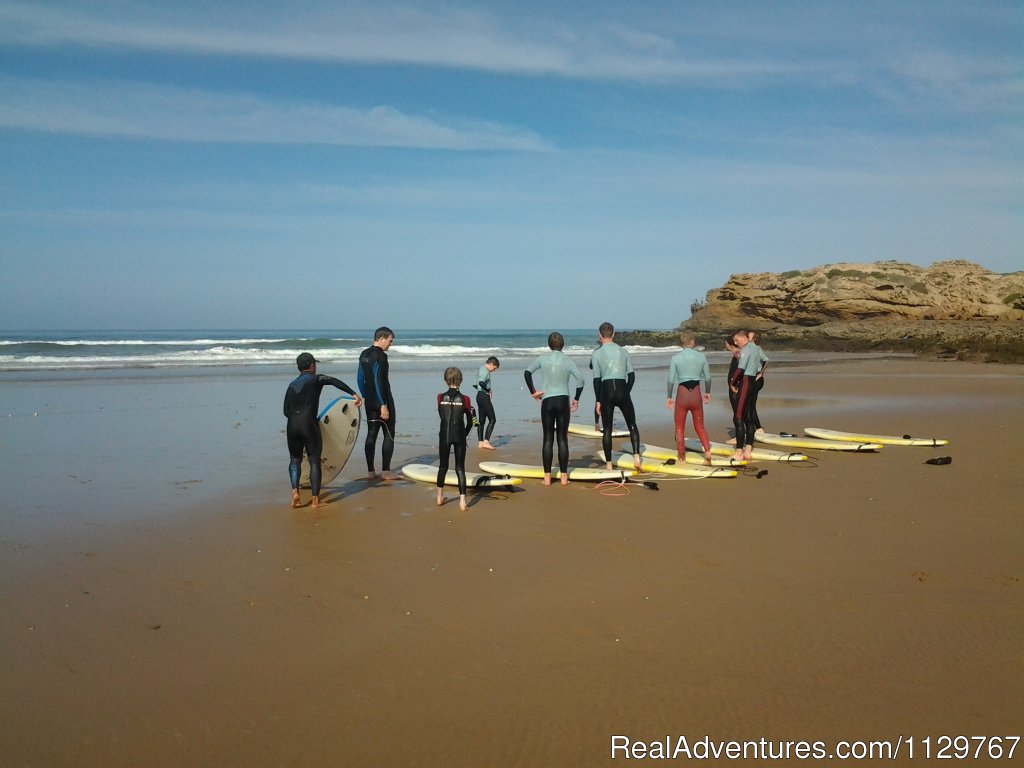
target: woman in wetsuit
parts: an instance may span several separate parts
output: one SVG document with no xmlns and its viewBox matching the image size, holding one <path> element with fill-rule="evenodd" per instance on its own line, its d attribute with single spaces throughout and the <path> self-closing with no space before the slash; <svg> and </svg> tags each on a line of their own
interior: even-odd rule
<svg viewBox="0 0 1024 768">
<path fill-rule="evenodd" d="M 312 354 L 305 352 L 297 356 L 296 363 L 301 374 L 291 382 L 286 391 L 283 407 L 284 415 L 287 419 L 286 435 L 290 458 L 289 470 L 292 492 L 292 507 L 300 507 L 299 483 L 302 457 L 305 451 L 310 468 L 310 483 L 313 507 L 320 506 L 322 437 L 317 419 L 320 394 L 323 388 L 328 385 L 334 386 L 353 396 L 356 407 L 361 406 L 362 400 L 347 384 L 333 377 L 317 374 L 316 369 L 317 362 Z"/>
<path fill-rule="evenodd" d="M 584 380 L 575 363 L 563 352 L 564 338 L 559 332 L 552 332 L 548 338 L 549 351 L 536 359 L 524 373 L 526 384 L 532 396 L 541 402 L 542 440 L 542 461 L 544 469 L 544 485 L 551 485 L 551 472 L 553 460 L 553 445 L 557 437 L 561 485 L 568 485 L 568 429 L 570 413 L 578 408 L 579 398 L 583 390 Z M 539 370 L 543 375 L 544 390 L 536 390 L 532 375 Z M 568 384 L 570 376 L 579 384 L 570 404 Z"/>
<path fill-rule="evenodd" d="M 454 449 L 455 467 L 460 497 L 460 510 L 465 511 L 467 507 L 466 499 L 467 487 L 465 463 L 467 448 L 467 436 L 471 432 L 474 420 L 474 414 L 469 397 L 458 391 L 464 376 L 458 367 L 448 367 L 444 374 L 444 380 L 449 388 L 446 392 L 438 394 L 437 401 L 440 420 L 439 441 L 439 467 L 437 477 L 437 506 L 444 504 L 443 490 L 449 466 L 449 455 Z"/>
</svg>

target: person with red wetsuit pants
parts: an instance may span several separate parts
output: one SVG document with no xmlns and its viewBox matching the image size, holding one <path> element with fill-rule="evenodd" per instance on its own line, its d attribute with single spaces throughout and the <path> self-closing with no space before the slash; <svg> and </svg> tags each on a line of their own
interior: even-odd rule
<svg viewBox="0 0 1024 768">
<path fill-rule="evenodd" d="M 667 407 L 674 410 L 674 423 L 678 457 L 680 462 L 685 462 L 685 426 L 687 415 L 691 416 L 696 434 L 702 445 L 705 465 L 711 465 L 710 443 L 704 425 L 704 405 L 710 403 L 710 390 L 711 380 L 709 366 L 705 355 L 696 349 L 694 334 L 685 332 L 680 335 L 680 343 L 683 349 L 672 358 L 669 365 L 668 380 Z"/>
</svg>

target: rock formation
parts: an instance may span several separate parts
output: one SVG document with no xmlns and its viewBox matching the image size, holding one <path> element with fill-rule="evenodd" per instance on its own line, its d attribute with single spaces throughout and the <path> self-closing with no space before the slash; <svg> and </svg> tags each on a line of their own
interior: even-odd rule
<svg viewBox="0 0 1024 768">
<path fill-rule="evenodd" d="M 702 335 L 730 333 L 737 328 L 759 328 L 776 348 L 864 351 L 911 351 L 949 357 L 1018 362 L 1024 361 L 1024 272 L 999 275 L 966 260 L 936 262 L 928 268 L 892 261 L 863 264 L 841 263 L 785 273 L 734 274 L 724 286 L 708 291 L 705 302 L 694 304 L 691 318 L 679 326 Z M 626 338 L 627 343 L 675 343 L 675 333 Z"/>
</svg>

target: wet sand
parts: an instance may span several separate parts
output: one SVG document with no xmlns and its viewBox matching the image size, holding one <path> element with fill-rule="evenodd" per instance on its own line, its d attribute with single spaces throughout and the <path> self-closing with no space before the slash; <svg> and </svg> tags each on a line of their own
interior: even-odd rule
<svg viewBox="0 0 1024 768">
<path fill-rule="evenodd" d="M 773 369 L 760 409 L 769 430 L 797 432 L 807 426 L 944 437 L 952 444 L 939 449 L 890 447 L 870 455 L 821 454 L 811 467 L 759 464 L 769 474 L 726 480 L 661 480 L 659 492 L 633 487 L 626 496 L 605 496 L 588 484 L 548 488 L 529 480 L 515 493 L 474 494 L 469 511 L 433 505 L 433 487 L 401 481 L 382 486 L 360 480 L 361 457 L 354 457 L 321 510 L 290 510 L 281 467 L 254 472 L 243 491 L 192 499 L 186 483 L 196 470 L 164 478 L 164 494 L 185 511 L 145 515 L 145 487 L 75 518 L 73 495 L 53 496 L 64 509 L 25 505 L 26 493 L 4 487 L 4 532 L 0 546 L 0 644 L 6 658 L 0 680 L 0 765 L 91 766 L 365 766 L 586 766 L 610 764 L 612 735 L 636 739 L 847 740 L 952 735 L 1019 735 L 1024 702 L 1024 543 L 1015 442 L 1024 427 L 1024 367 L 892 359 Z M 486 458 L 538 463 L 540 438 L 527 427 Z M 670 413 L 642 426 L 645 442 L 671 445 Z M 430 451 L 411 440 L 398 448 L 400 461 L 431 459 Z M 239 424 L 241 418 L 212 404 L 211 431 Z M 573 438 L 573 462 L 584 463 L 597 444 Z M 714 438 L 724 438 L 725 414 L 720 405 L 709 413 Z M 923 463 L 940 454 L 954 457 L 947 467 Z"/>
</svg>

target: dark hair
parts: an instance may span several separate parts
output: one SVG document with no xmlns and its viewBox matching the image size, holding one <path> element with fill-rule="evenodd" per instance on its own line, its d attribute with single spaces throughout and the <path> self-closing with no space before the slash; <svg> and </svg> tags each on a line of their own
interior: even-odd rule
<svg viewBox="0 0 1024 768">
<path fill-rule="evenodd" d="M 395 334 L 391 329 L 385 326 L 377 328 L 374 334 L 374 341 L 376 341 L 389 338 L 393 338 Z"/>
<path fill-rule="evenodd" d="M 560 332 L 551 332 L 548 337 L 548 345 L 550 349 L 558 351 L 564 349 L 564 338 Z"/>
<path fill-rule="evenodd" d="M 608 322 L 603 322 L 599 327 L 599 333 L 602 338 L 611 338 L 614 334 L 614 326 Z"/>
<path fill-rule="evenodd" d="M 493 364 L 496 368 L 500 368 L 500 362 L 498 358 L 494 356 L 489 356 L 485 362 L 485 364 Z"/>
<path fill-rule="evenodd" d="M 461 370 L 457 367 L 448 367 L 445 371 L 443 376 L 444 380 L 449 386 L 457 388 L 463 382 L 463 375 Z"/>
</svg>

